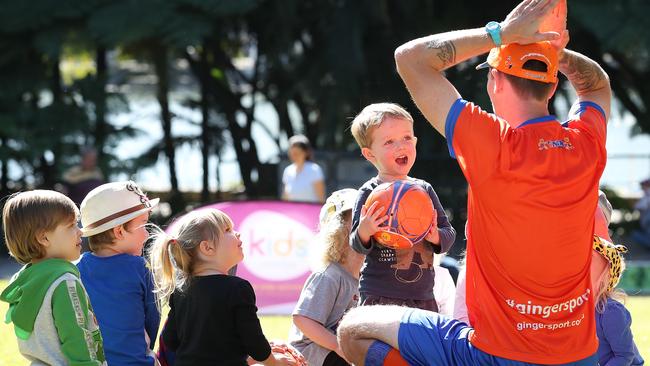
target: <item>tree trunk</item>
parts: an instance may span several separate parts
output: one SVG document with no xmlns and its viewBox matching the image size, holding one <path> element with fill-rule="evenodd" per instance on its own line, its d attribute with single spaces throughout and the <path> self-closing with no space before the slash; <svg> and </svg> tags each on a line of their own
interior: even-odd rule
<svg viewBox="0 0 650 366">
<path fill-rule="evenodd" d="M 61 73 L 59 65 L 60 59 L 58 54 L 57 56 L 53 58 L 51 66 L 51 71 L 52 73 L 50 81 L 51 81 L 51 90 L 53 97 L 53 104 L 56 103 L 62 102 L 62 97 L 63 91 L 62 84 Z"/>
<path fill-rule="evenodd" d="M 108 77 L 107 72 L 106 47 L 98 46 L 96 50 L 96 63 L 97 67 L 96 80 L 96 86 L 98 90 L 98 97 L 95 101 L 95 119 L 94 142 L 94 146 L 97 152 L 97 160 L 100 168 L 104 173 L 108 172 L 108 161 L 105 159 L 103 150 L 106 142 L 108 131 L 106 119 L 106 112 L 107 108 L 106 103 L 106 85 Z"/>
<path fill-rule="evenodd" d="M 41 176 L 41 187 L 47 189 L 52 189 L 56 183 L 56 175 L 53 168 L 56 167 L 56 153 L 61 142 L 59 141 L 53 141 L 53 146 L 49 149 L 54 155 L 53 163 L 49 164 L 45 156 L 46 149 L 40 152 L 38 167 L 38 170 Z M 50 88 L 53 98 L 52 105 L 63 104 L 63 91 L 60 67 L 60 59 L 58 54 L 53 59 L 51 65 L 51 76 L 50 80 L 51 84 Z"/>
<path fill-rule="evenodd" d="M 217 201 L 221 200 L 222 199 L 221 186 L 221 176 L 220 172 L 221 158 L 221 147 L 217 146 L 215 150 L 216 160 L 216 196 Z"/>
<path fill-rule="evenodd" d="M 199 80 L 201 98 L 200 102 L 201 114 L 201 142 L 202 164 L 203 171 L 202 182 L 201 201 L 205 203 L 209 202 L 209 162 L 210 142 L 209 119 L 209 110 L 208 99 L 209 97 L 206 85 L 209 75 L 202 71 Z M 208 63 L 205 49 L 201 51 L 201 62 L 204 66 Z"/>
<path fill-rule="evenodd" d="M 168 167 L 170 176 L 171 192 L 173 196 L 179 193 L 178 183 L 175 164 L 175 146 L 174 148 L 171 127 L 171 114 L 169 108 L 169 101 L 168 97 L 169 87 L 168 59 L 166 46 L 156 46 L 154 53 L 154 62 L 155 72 L 158 78 L 157 89 L 157 97 L 161 110 L 161 120 L 163 132 L 163 149 L 168 162 Z"/>
<path fill-rule="evenodd" d="M 228 122 L 229 130 L 232 136 L 233 144 L 237 157 L 241 175 L 246 191 L 247 197 L 252 198 L 257 197 L 257 186 L 252 179 L 252 173 L 254 168 L 258 166 L 257 155 L 252 153 L 251 148 L 254 147 L 254 142 L 249 134 L 247 134 L 245 129 L 240 126 L 236 119 L 236 106 L 234 110 L 232 104 L 226 114 L 226 118 Z"/>
<path fill-rule="evenodd" d="M 282 97 L 272 102 L 272 104 L 276 110 L 279 120 L 279 131 L 285 131 L 288 139 L 295 134 L 291 121 L 288 109 L 288 101 L 286 97 Z M 279 140 L 280 133 L 278 133 L 278 139 Z M 279 147 L 279 141 L 278 141 L 278 145 Z"/>
<path fill-rule="evenodd" d="M 258 191 L 256 182 L 252 178 L 252 173 L 260 164 L 257 154 L 256 146 L 251 134 L 251 121 L 248 117 L 243 128 L 238 122 L 236 116 L 238 111 L 246 113 L 246 109 L 241 104 L 241 95 L 232 89 L 229 82 L 209 77 L 206 80 L 206 91 L 211 98 L 218 101 L 225 116 L 236 154 L 243 183 L 248 197 L 257 197 Z M 213 68 L 221 70 L 232 70 L 234 67 L 221 49 L 218 42 L 205 42 L 204 48 L 216 56 L 206 65 L 202 65 L 190 56 L 186 54 L 187 59 L 195 76 L 200 79 L 202 73 Z"/>
</svg>

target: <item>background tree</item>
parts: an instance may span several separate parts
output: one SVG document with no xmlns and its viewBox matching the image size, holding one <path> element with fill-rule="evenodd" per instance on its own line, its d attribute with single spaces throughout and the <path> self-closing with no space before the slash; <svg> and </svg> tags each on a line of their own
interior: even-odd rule
<svg viewBox="0 0 650 366">
<path fill-rule="evenodd" d="M 419 155 L 413 174 L 429 180 L 462 205 L 465 184 L 454 161 L 448 158 L 445 141 L 433 131 L 415 108 L 395 70 L 392 54 L 396 47 L 413 38 L 445 30 L 481 26 L 490 20 L 501 19 L 517 1 L 485 3 L 474 0 L 446 2 L 430 0 L 344 0 L 325 2 L 317 0 L 243 0 L 239 1 L 201 0 L 115 0 L 71 0 L 60 2 L 3 0 L 0 16 L 0 133 L 0 190 L 5 192 L 24 186 L 52 186 L 62 171 L 75 162 L 78 146 L 92 143 L 100 153 L 100 165 L 109 176 L 120 171 L 131 173 L 166 159 L 173 197 L 180 197 L 175 158 L 176 149 L 181 145 L 200 146 L 202 157 L 202 201 L 211 200 L 208 187 L 210 158 L 222 161 L 221 153 L 230 147 L 234 150 L 247 197 L 273 194 L 275 181 L 267 173 L 267 162 L 261 161 L 253 129 L 257 127 L 266 132 L 278 151 L 286 146 L 286 138 L 298 132 L 307 134 L 318 149 L 333 151 L 357 151 L 347 128 L 351 118 L 368 102 L 395 101 L 415 113 Z M 644 33 L 648 3 L 630 0 L 616 2 L 573 0 L 569 2 L 570 47 L 599 61 L 611 76 L 619 114 L 629 113 L 636 118 L 635 133 L 650 133 L 647 104 L 650 97 L 648 67 L 650 36 Z M 129 100 L 117 91 L 120 85 L 132 82 L 120 63 L 127 58 L 146 65 L 157 80 L 150 92 L 160 107 L 162 138 L 154 142 L 137 158 L 125 161 L 115 158 L 116 142 L 137 135 L 132 126 L 116 127 L 111 117 L 127 110 Z M 199 133 L 185 136 L 174 134 L 174 122 L 183 118 L 171 106 L 170 96 L 176 91 L 183 61 L 195 81 L 182 105 L 199 110 Z M 446 72 L 463 96 L 489 108 L 485 87 L 485 74 L 472 69 L 478 58 Z M 260 104 L 270 105 L 277 115 L 277 126 L 258 116 Z M 88 59 L 88 71 L 71 73 L 65 64 Z M 556 98 L 570 98 L 570 93 L 562 86 Z M 182 198 L 174 210 L 185 207 Z"/>
</svg>

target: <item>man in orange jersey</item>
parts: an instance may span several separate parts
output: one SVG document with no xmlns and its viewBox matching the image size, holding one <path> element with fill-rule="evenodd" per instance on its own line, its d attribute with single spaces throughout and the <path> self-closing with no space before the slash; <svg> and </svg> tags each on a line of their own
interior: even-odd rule
<svg viewBox="0 0 650 366">
<path fill-rule="evenodd" d="M 486 27 L 438 34 L 410 41 L 396 49 L 395 56 L 398 70 L 416 104 L 433 127 L 447 139 L 450 154 L 456 158 L 469 184 L 467 238 L 467 305 L 472 328 L 434 313 L 396 307 L 378 307 L 352 311 L 339 325 L 339 340 L 348 360 L 357 365 L 380 364 L 391 348 L 397 348 L 409 364 L 463 365 L 468 364 L 495 365 L 550 364 L 595 365 L 597 345 L 593 298 L 589 276 L 594 218 L 598 196 L 598 182 L 606 162 L 605 142 L 611 95 L 608 77 L 599 65 L 585 56 L 564 48 L 568 42 L 568 32 L 538 32 L 540 22 L 561 0 L 524 0 L 500 23 L 490 22 Z M 490 50 L 487 61 L 477 68 L 487 68 L 487 90 L 495 113 L 489 113 L 464 99 L 443 74 L 443 70 Z M 564 125 L 548 113 L 548 102 L 557 88 L 557 69 L 566 76 L 577 92 L 577 99 Z"/>
</svg>

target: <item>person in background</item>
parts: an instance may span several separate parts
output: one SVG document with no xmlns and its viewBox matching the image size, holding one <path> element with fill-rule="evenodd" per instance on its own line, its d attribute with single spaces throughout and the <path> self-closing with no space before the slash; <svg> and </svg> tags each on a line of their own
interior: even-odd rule
<svg viewBox="0 0 650 366">
<path fill-rule="evenodd" d="M 320 166 L 313 161 L 313 152 L 309 140 L 304 135 L 294 135 L 289 140 L 289 147 L 288 154 L 291 164 L 285 168 L 282 178 L 283 188 L 282 199 L 289 201 L 316 202 L 321 203 L 325 201 L 325 188 L 324 175 Z"/>
<path fill-rule="evenodd" d="M 63 176 L 64 186 L 64 193 L 75 202 L 78 207 L 89 192 L 105 182 L 104 176 L 102 172 L 97 166 L 97 151 L 92 147 L 85 147 L 81 149 L 81 160 L 80 164 L 72 167 L 65 172 Z"/>
</svg>

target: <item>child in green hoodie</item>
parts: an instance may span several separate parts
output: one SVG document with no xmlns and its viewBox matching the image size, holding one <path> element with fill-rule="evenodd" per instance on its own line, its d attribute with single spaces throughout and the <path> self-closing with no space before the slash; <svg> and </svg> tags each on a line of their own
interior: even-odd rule
<svg viewBox="0 0 650 366">
<path fill-rule="evenodd" d="M 70 262 L 79 258 L 81 246 L 81 230 L 77 227 L 78 209 L 69 198 L 58 192 L 46 190 L 35 190 L 11 195 L 3 208 L 3 225 L 5 233 L 5 241 L 11 255 L 20 263 L 25 265 L 12 279 L 7 288 L 0 294 L 0 300 L 10 304 L 5 318 L 7 323 L 13 322 L 20 353 L 34 364 L 63 365 L 106 365 L 100 333 L 85 290 L 80 280 L 77 268 Z"/>
</svg>

